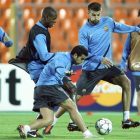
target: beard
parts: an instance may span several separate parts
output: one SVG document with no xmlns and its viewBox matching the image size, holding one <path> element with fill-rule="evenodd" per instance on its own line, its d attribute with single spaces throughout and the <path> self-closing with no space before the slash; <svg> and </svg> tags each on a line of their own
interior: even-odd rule
<svg viewBox="0 0 140 140">
<path fill-rule="evenodd" d="M 90 22 L 95 25 L 96 24 L 100 21 L 99 20 L 95 20 Z"/>
</svg>

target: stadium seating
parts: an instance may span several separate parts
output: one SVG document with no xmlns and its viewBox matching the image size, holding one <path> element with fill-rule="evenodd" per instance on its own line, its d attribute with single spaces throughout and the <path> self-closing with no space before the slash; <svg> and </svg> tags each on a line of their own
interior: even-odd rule
<svg viewBox="0 0 140 140">
<path fill-rule="evenodd" d="M 139 0 L 125 0 L 125 3 L 128 4 L 139 4 Z"/>
<path fill-rule="evenodd" d="M 18 0 L 18 7 L 20 11 L 22 14 L 19 21 L 23 28 L 22 31 L 24 30 L 24 33 L 22 33 L 22 39 L 18 42 L 23 45 L 17 47 L 22 48 L 25 43 L 27 42 L 27 38 L 30 30 L 33 25 L 41 18 L 42 10 L 43 10 L 45 6 L 51 6 L 55 8 L 58 12 L 58 18 L 56 23 L 53 28 L 49 29 L 51 36 L 52 51 L 54 52 L 61 51 L 70 51 L 74 46 L 78 44 L 78 32 L 82 25 L 84 25 L 87 20 L 88 16 L 87 11 L 87 5 L 92 2 L 98 2 L 102 4 L 103 11 L 107 11 L 106 7 L 104 5 L 104 0 Z M 140 0 L 110 0 L 110 14 L 111 12 L 113 17 L 112 17 L 115 21 L 124 23 L 130 25 L 138 25 L 139 21 L 137 17 L 138 8 L 134 6 L 140 4 Z M 0 26 L 8 33 L 9 33 L 10 25 L 10 5 L 15 1 L 13 0 L 0 0 L 0 17 L 3 22 L 0 23 Z M 113 56 L 115 60 L 120 60 L 121 58 L 121 54 L 123 50 L 123 46 L 125 42 L 126 36 L 126 34 L 122 35 L 118 34 L 113 34 L 113 38 L 112 45 L 114 51 L 113 52 Z M 5 47 L 0 43 L 0 46 L 1 62 L 6 62 L 8 55 L 7 56 L 8 49 Z M 103 12 L 104 16 L 106 12 Z M 5 59 L 3 58 L 6 57 Z"/>
<path fill-rule="evenodd" d="M 83 4 L 87 1 L 83 0 L 70 0 L 70 3 L 74 4 L 78 3 L 79 4 Z"/>
</svg>

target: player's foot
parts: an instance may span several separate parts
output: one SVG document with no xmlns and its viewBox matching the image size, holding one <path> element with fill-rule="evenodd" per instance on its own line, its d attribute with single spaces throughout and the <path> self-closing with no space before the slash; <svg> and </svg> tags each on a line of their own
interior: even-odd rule
<svg viewBox="0 0 140 140">
<path fill-rule="evenodd" d="M 41 135 L 36 131 L 29 131 L 31 132 L 27 132 L 27 137 L 38 138 L 43 138 L 45 137 Z"/>
<path fill-rule="evenodd" d="M 51 134 L 51 129 L 54 127 L 52 126 L 46 126 L 43 131 L 43 134 Z"/>
<path fill-rule="evenodd" d="M 27 139 L 27 133 L 23 125 L 19 125 L 17 128 L 17 129 L 19 132 L 21 138 L 23 139 Z"/>
<path fill-rule="evenodd" d="M 96 136 L 96 135 L 91 134 L 89 135 L 85 135 L 84 134 L 83 139 L 104 139 L 104 138 Z"/>
<path fill-rule="evenodd" d="M 135 122 L 131 119 L 130 118 L 128 119 L 124 122 L 122 120 L 122 128 L 125 129 L 129 129 L 131 127 L 136 127 L 140 125 L 140 122 Z"/>
<path fill-rule="evenodd" d="M 81 131 L 79 127 L 75 124 L 73 123 L 69 123 L 67 129 L 70 131 Z"/>
</svg>

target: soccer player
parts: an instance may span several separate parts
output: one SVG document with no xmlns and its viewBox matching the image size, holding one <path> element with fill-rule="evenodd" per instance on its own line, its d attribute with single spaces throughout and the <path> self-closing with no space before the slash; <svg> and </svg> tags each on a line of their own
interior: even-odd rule
<svg viewBox="0 0 140 140">
<path fill-rule="evenodd" d="M 93 2 L 88 5 L 88 12 L 89 18 L 79 31 L 79 44 L 85 46 L 88 50 L 88 55 L 84 62 L 82 66 L 82 73 L 79 78 L 77 84 L 77 94 L 76 98 L 77 102 L 85 95 L 89 95 L 100 80 L 103 80 L 119 86 L 122 87 L 122 95 L 123 111 L 123 115 L 122 128 L 138 127 L 139 123 L 140 122 L 136 122 L 131 119 L 129 114 L 130 110 L 131 96 L 131 83 L 129 79 L 127 77 L 122 70 L 115 66 L 113 64 L 111 57 L 111 36 L 112 32 L 117 33 L 123 33 L 136 32 L 140 33 L 140 28 L 139 28 L 135 26 L 131 26 L 117 22 L 115 22 L 112 18 L 108 17 L 101 17 L 102 9 L 101 5 L 97 2 Z M 50 131 L 59 118 L 65 111 L 64 109 L 60 107 L 57 113 L 55 114 L 54 121 L 53 125 L 45 127 L 44 134 L 50 134 Z M 79 128 L 71 121 L 68 126 L 68 129 L 71 131 L 79 130 Z"/>
<path fill-rule="evenodd" d="M 43 10 L 41 19 L 31 28 L 26 46 L 23 47 L 16 58 L 17 59 L 11 59 L 8 64 L 12 64 L 21 68 L 28 72 L 32 80 L 36 83 L 42 70 L 44 67 L 44 65 L 55 55 L 52 53 L 50 53 L 50 35 L 48 30 L 56 23 L 57 16 L 57 12 L 54 8 L 50 7 L 47 7 L 43 9 Z M 37 130 L 31 130 L 33 131 L 28 132 L 28 137 L 32 137 L 35 136 L 39 138 L 45 138 L 35 131 Z M 36 119 L 38 119 L 41 117 L 40 114 L 39 114 Z"/>
<path fill-rule="evenodd" d="M 53 121 L 53 113 L 54 106 L 58 105 L 67 110 L 69 113 L 72 119 L 77 125 L 81 130 L 83 133 L 83 138 L 89 138 L 104 139 L 102 138 L 94 135 L 87 129 L 83 120 L 80 114 L 77 109 L 77 108 L 75 104 L 69 97 L 65 92 L 62 87 L 63 83 L 62 79 L 69 74 L 75 74 L 71 71 L 70 70 L 72 65 L 74 64 L 76 65 L 81 64 L 88 54 L 88 53 L 87 49 L 83 46 L 81 45 L 77 45 L 79 46 L 74 47 L 71 53 L 65 52 L 67 53 L 57 53 L 45 66 L 41 73 L 37 83 L 34 90 L 34 102 L 33 111 L 38 112 L 40 112 L 43 117 L 42 119 L 38 119 L 27 125 L 23 126 L 24 125 L 20 125 L 16 128 L 19 132 L 21 138 L 26 139 L 27 137 L 27 132 L 33 129 L 38 129 L 43 127 L 47 125 L 51 125 Z"/>
<path fill-rule="evenodd" d="M 131 70 L 133 77 L 137 93 L 137 107 L 140 114 L 140 58 L 139 54 L 140 50 L 140 35 L 136 32 L 132 32 L 134 33 L 129 33 L 126 40 L 124 47 L 121 63 L 121 69 L 125 72 L 127 72 L 127 59 L 128 61 L 128 65 L 130 70 Z M 138 17 L 140 17 L 140 9 L 138 12 Z M 140 24 L 137 26 L 140 27 Z"/>
<path fill-rule="evenodd" d="M 11 47 L 13 44 L 13 42 L 10 38 L 4 31 L 0 26 L 0 42 L 4 43 L 6 47 Z"/>
</svg>

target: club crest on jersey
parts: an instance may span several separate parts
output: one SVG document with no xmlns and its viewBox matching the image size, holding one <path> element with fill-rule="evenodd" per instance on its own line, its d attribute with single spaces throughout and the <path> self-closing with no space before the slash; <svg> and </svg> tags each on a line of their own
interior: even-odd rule
<svg viewBox="0 0 140 140">
<path fill-rule="evenodd" d="M 105 25 L 104 29 L 106 32 L 110 29 L 106 26 Z"/>
</svg>

